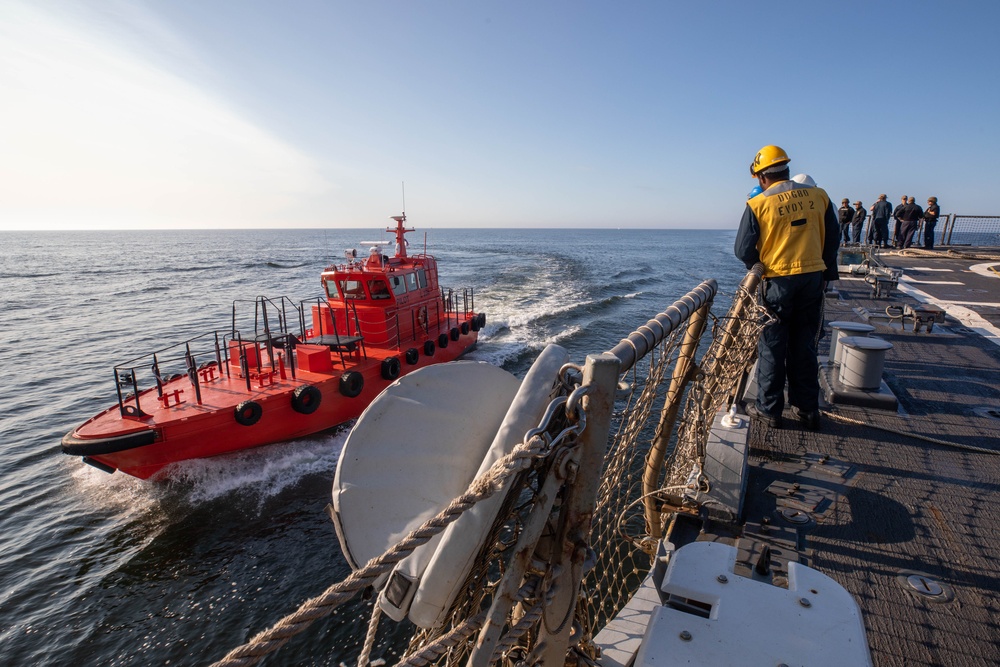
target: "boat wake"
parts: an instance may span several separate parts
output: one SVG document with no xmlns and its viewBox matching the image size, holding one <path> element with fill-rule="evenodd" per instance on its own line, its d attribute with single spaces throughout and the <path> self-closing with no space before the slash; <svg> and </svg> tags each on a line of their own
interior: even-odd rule
<svg viewBox="0 0 1000 667">
<path fill-rule="evenodd" d="M 193 459 L 179 462 L 164 469 L 163 474 L 169 481 L 164 485 L 174 492 L 183 492 L 192 504 L 201 504 L 233 493 L 254 496 L 260 505 L 309 474 L 334 473 L 341 449 L 351 429 L 345 428 L 334 432 L 238 452 L 228 455 L 202 459 Z"/>
<path fill-rule="evenodd" d="M 235 493 L 243 500 L 254 498 L 258 507 L 307 476 L 314 474 L 331 474 L 335 471 L 340 452 L 350 430 L 344 428 L 336 431 L 207 459 L 193 459 L 172 464 L 161 472 L 161 481 L 144 481 L 125 474 L 109 475 L 88 466 L 78 466 L 71 475 L 83 494 L 94 503 L 118 513 L 121 519 L 144 515 L 161 507 L 197 506 Z"/>
<path fill-rule="evenodd" d="M 84 465 L 74 465 L 71 476 L 80 493 L 79 497 L 88 499 L 91 505 L 102 507 L 116 514 L 118 519 L 126 519 L 147 514 L 157 506 L 159 501 L 154 486 L 132 476 L 119 474 L 110 475 L 93 467 Z"/>
</svg>

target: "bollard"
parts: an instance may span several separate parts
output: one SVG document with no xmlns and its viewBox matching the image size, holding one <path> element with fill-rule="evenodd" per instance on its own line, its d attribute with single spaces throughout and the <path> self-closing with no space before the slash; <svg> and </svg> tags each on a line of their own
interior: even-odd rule
<svg viewBox="0 0 1000 667">
<path fill-rule="evenodd" d="M 894 346 L 890 343 L 882 339 L 863 336 L 847 336 L 840 339 L 841 360 L 840 364 L 839 379 L 842 385 L 849 388 L 869 391 L 878 390 L 880 386 L 886 352 Z"/>
<path fill-rule="evenodd" d="M 838 364 L 842 363 L 842 352 L 839 345 L 841 339 L 848 336 L 865 337 L 869 334 L 875 331 L 875 327 L 871 325 L 863 323 L 850 321 L 834 321 L 829 323 L 832 333 L 830 345 L 830 350 L 828 364 Z"/>
</svg>

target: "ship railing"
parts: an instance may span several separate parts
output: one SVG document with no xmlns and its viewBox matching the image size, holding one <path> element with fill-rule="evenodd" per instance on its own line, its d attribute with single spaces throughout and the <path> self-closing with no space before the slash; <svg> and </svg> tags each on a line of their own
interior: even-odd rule
<svg viewBox="0 0 1000 667">
<path fill-rule="evenodd" d="M 113 368 L 119 409 L 122 417 L 142 419 L 150 417 L 140 406 L 140 395 L 155 390 L 159 401 L 166 407 L 181 402 L 182 389 L 165 390 L 167 384 L 186 375 L 190 379 L 196 401 L 201 405 L 201 382 L 222 373 L 229 374 L 228 364 L 224 363 L 224 346 L 220 342 L 220 334 L 214 330 L 137 357 L 117 365 Z"/>
<path fill-rule="evenodd" d="M 464 288 L 461 292 L 448 288 L 441 287 L 440 290 L 440 300 L 449 328 L 452 326 L 457 326 L 467 317 L 474 312 L 474 294 L 472 288 Z M 451 323 L 454 318 L 454 324 Z"/>
<path fill-rule="evenodd" d="M 356 303 L 352 301 L 343 302 L 340 307 L 335 308 L 326 297 L 318 296 L 301 301 L 299 311 L 301 338 L 302 342 L 330 337 L 339 342 L 325 343 L 330 349 L 338 354 L 341 365 L 346 367 L 347 359 L 345 355 L 357 352 L 362 358 L 367 359 L 366 338 Z M 307 326 L 305 316 L 307 308 L 316 308 L 311 328 Z M 341 337 L 348 339 L 348 343 L 340 344 Z M 344 330 L 340 331 L 339 324 L 344 321 Z M 324 313 L 329 313 L 329 326 Z M 338 313 L 344 316 L 338 319 Z"/>
<path fill-rule="evenodd" d="M 1000 216 L 966 215 L 960 215 L 952 213 L 941 217 L 944 223 L 939 236 L 936 240 L 942 245 L 957 245 L 1000 248 Z M 921 223 L 921 232 L 923 229 L 923 223 Z"/>
<path fill-rule="evenodd" d="M 935 244 L 942 246 L 962 246 L 1000 248 L 1000 216 L 978 215 L 966 215 L 950 213 L 940 215 L 936 227 L 933 231 Z M 922 218 L 918 223 L 913 242 L 916 247 L 922 247 L 926 232 L 926 223 Z M 874 222 L 869 215 L 865 224 L 863 239 L 868 239 L 872 232 L 870 228 Z"/>
<path fill-rule="evenodd" d="M 244 312 L 240 304 L 249 304 L 250 300 L 234 300 L 232 307 L 231 332 L 226 338 L 227 365 L 231 363 L 228 354 L 234 349 L 238 351 L 238 364 L 250 392 L 252 377 L 277 373 L 284 376 L 286 369 L 295 379 L 296 371 L 294 348 L 299 339 L 292 333 L 291 325 L 297 320 L 301 322 L 302 318 L 301 308 L 285 295 L 275 298 L 259 296 L 254 299 L 252 335 L 243 335 L 240 325 L 245 321 L 239 316 Z"/>
<path fill-rule="evenodd" d="M 431 665 L 484 667 L 495 664 L 596 665 L 601 653 L 594 637 L 624 607 L 650 570 L 665 517 L 686 502 L 694 503 L 703 488 L 706 442 L 717 414 L 740 400 L 765 316 L 757 288 L 763 270 L 759 265 L 749 273 L 734 295 L 727 315 L 718 319 L 710 312 L 718 291 L 714 280 L 706 281 L 622 340 L 611 352 L 589 355 L 583 365 L 568 364 L 561 369 L 554 396 L 537 427 L 524 435 L 522 442 L 469 485 L 466 492 L 395 545 L 223 658 L 216 666 L 251 665 L 342 605 L 352 604 L 351 615 L 372 610 L 367 637 L 337 657 L 340 661 L 364 665 L 400 650 L 397 666 Z M 372 588 L 385 585 L 395 564 L 483 500 L 503 491 L 503 506 L 443 622 L 416 629 L 411 625 L 388 630 Z M 702 340 L 709 340 L 707 351 L 696 358 Z M 379 641 L 379 631 L 392 633 Z"/>
</svg>

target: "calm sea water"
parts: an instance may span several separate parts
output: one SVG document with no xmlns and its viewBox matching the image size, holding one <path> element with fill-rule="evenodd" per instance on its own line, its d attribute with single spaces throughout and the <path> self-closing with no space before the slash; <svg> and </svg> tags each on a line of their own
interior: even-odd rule
<svg viewBox="0 0 1000 667">
<path fill-rule="evenodd" d="M 107 475 L 59 452 L 63 433 L 115 401 L 111 365 L 209 330 L 228 328 L 233 299 L 286 295 L 298 300 L 319 294 L 319 272 L 348 247 L 385 237 L 377 230 L 317 230 L 21 233 L 0 234 L 0 331 L 0 561 L 0 665 L 206 665 L 350 573 L 324 510 L 346 428 L 226 457 L 177 464 L 168 482 L 143 482 L 119 473 Z M 476 309 L 488 313 L 473 359 L 494 363 L 522 377 L 539 351 L 552 341 L 569 349 L 574 362 L 607 349 L 704 279 L 717 278 L 721 292 L 714 312 L 722 313 L 745 270 L 732 255 L 733 231 L 426 230 L 427 250 L 440 259 L 442 285 L 475 289 Z M 319 622 L 262 663 L 273 665 L 335 665 L 356 660 L 368 619 L 345 613 Z M 411 234 L 411 251 L 424 249 L 424 229 Z"/>
</svg>

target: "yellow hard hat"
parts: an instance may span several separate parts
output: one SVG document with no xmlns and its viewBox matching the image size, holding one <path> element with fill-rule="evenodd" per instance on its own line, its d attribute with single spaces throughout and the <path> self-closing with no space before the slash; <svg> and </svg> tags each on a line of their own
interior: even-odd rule
<svg viewBox="0 0 1000 667">
<path fill-rule="evenodd" d="M 787 164 L 791 160 L 783 149 L 774 145 L 767 145 L 760 149 L 756 155 L 750 166 L 750 172 L 752 176 L 756 176 L 770 167 Z"/>
</svg>

